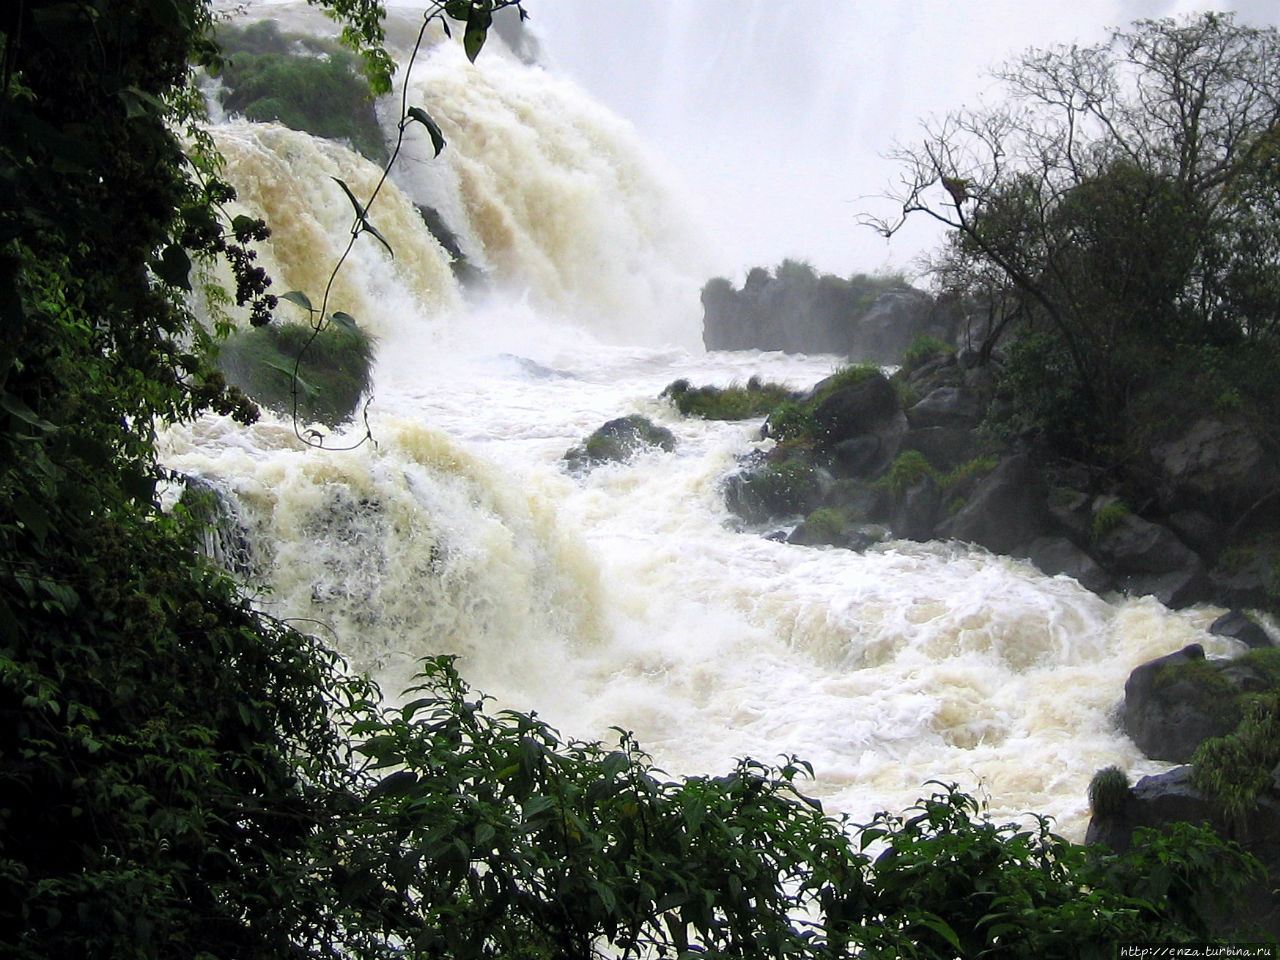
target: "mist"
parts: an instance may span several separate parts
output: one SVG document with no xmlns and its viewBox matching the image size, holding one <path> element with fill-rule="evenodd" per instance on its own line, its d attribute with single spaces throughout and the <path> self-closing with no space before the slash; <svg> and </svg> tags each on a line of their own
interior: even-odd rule
<svg viewBox="0 0 1280 960">
<path fill-rule="evenodd" d="M 635 127 L 671 168 L 710 239 L 719 270 L 732 277 L 790 256 L 836 274 L 893 269 L 914 272 L 920 253 L 937 242 L 940 233 L 925 222 L 913 223 L 890 243 L 857 221 L 860 214 L 891 212 L 883 196 L 898 171 L 886 156 L 896 142 L 912 142 L 923 118 L 974 105 L 993 92 L 989 70 L 1030 47 L 1101 41 L 1109 29 L 1138 19 L 1231 9 L 1245 23 L 1276 22 L 1275 5 L 1269 0 L 1214 4 L 1160 0 L 1078 0 L 1072 4 L 1032 5 L 1006 0 L 969 4 L 924 0 L 881 0 L 833 5 L 812 0 L 632 0 L 625 4 L 556 0 L 528 5 L 548 68 L 570 77 Z"/>
</svg>

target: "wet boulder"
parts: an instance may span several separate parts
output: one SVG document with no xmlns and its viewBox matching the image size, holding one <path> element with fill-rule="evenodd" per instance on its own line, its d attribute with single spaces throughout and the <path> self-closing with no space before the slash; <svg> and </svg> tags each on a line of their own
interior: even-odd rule
<svg viewBox="0 0 1280 960">
<path fill-rule="evenodd" d="M 1117 518 L 1112 526 L 1096 538 L 1096 553 L 1106 567 L 1117 576 L 1124 590 L 1133 595 L 1152 595 L 1170 607 L 1179 608 L 1208 599 L 1210 591 L 1207 569 L 1202 559 L 1167 527 L 1126 512 Z"/>
<path fill-rule="evenodd" d="M 654 424 L 644 416 L 631 415 L 606 422 L 580 444 L 566 451 L 562 459 L 571 471 L 587 470 L 604 463 L 625 461 L 645 449 L 656 448 L 669 452 L 675 448 L 675 438 L 670 430 Z"/>
<path fill-rule="evenodd" d="M 1156 760 L 1187 762 L 1204 739 L 1226 735 L 1234 730 L 1241 717 L 1234 701 L 1246 681 L 1227 672 L 1224 661 L 1208 661 L 1200 644 L 1191 644 L 1179 651 L 1143 664 L 1133 670 L 1126 683 L 1121 718 L 1123 729 L 1145 755 Z"/>
<path fill-rule="evenodd" d="M 913 429 L 934 428 L 971 428 L 977 425 L 984 411 L 979 396 L 969 389 L 959 386 L 941 386 L 932 390 L 921 400 L 906 410 L 906 415 L 909 423 Z"/>
<path fill-rule="evenodd" d="M 961 508 L 938 526 L 937 536 L 979 544 L 995 553 L 1026 557 L 1028 546 L 1039 538 L 1056 532 L 1047 504 L 1047 490 L 1041 472 L 1026 454 L 1015 454 L 1004 459 L 979 483 Z"/>
<path fill-rule="evenodd" d="M 1088 590 L 1101 594 L 1115 589 L 1115 579 L 1097 563 L 1095 559 L 1065 536 L 1043 536 L 1035 539 L 1027 546 L 1026 555 L 1043 573 L 1050 576 L 1065 575 L 1073 578 Z"/>
<path fill-rule="evenodd" d="M 1167 508 L 1197 508 L 1237 515 L 1273 494 L 1280 486 L 1280 466 L 1274 453 L 1266 448 L 1255 430 L 1243 422 L 1205 417 L 1196 421 L 1180 436 L 1152 448 L 1151 455 L 1162 484 Z"/>
<path fill-rule="evenodd" d="M 1246 614 L 1238 610 L 1231 610 L 1216 619 L 1209 628 L 1210 633 L 1239 640 L 1251 649 L 1267 648 L 1273 646 L 1270 637 L 1260 625 Z"/>
</svg>

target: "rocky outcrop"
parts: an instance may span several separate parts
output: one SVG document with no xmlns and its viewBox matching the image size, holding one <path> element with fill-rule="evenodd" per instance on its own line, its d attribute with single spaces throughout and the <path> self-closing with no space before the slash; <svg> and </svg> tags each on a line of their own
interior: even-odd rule
<svg viewBox="0 0 1280 960">
<path fill-rule="evenodd" d="M 1022 453 L 1004 458 L 978 486 L 974 493 L 954 515 L 942 524 L 937 532 L 946 538 L 975 543 L 997 553 L 1028 557 L 1030 544 L 1055 531 L 1047 505 L 1048 491 L 1040 471 L 1030 457 Z"/>
<path fill-rule="evenodd" d="M 987 411 L 1001 403 L 997 392 L 999 356 L 980 366 L 974 353 L 953 354 L 939 343 L 933 353 L 889 377 L 873 369 L 847 370 L 796 396 L 766 422 L 765 435 L 780 441 L 772 452 L 756 454 L 724 482 L 729 509 L 750 524 L 796 524 L 814 510 L 832 508 L 848 512 L 848 523 L 869 525 L 875 536 L 815 534 L 813 528 L 800 531 L 792 542 L 859 546 L 878 541 L 884 528 L 897 538 L 920 540 L 947 539 L 973 543 L 997 553 L 1030 560 L 1048 575 L 1069 575 L 1091 590 L 1154 597 L 1174 609 L 1208 601 L 1239 608 L 1266 609 L 1280 602 L 1280 547 L 1263 538 L 1242 542 L 1236 533 L 1241 521 L 1265 517 L 1269 494 L 1257 499 L 1231 524 L 1198 499 L 1220 489 L 1244 502 L 1259 492 L 1243 465 L 1250 464 L 1280 490 L 1280 476 L 1272 477 L 1260 443 L 1248 442 L 1232 424 L 1211 429 L 1201 422 L 1158 451 L 1168 496 L 1149 495 L 1139 512 L 1113 494 L 1089 492 L 1099 480 L 1080 467 L 1042 459 L 1013 443 L 998 448 L 979 427 Z M 873 485 L 875 497 L 859 486 L 858 503 L 849 511 L 850 483 Z"/>
<path fill-rule="evenodd" d="M 670 452 L 675 448 L 675 438 L 670 430 L 654 424 L 645 417 L 638 415 L 631 415 L 609 421 L 596 430 L 582 443 L 567 451 L 562 459 L 571 471 L 575 472 L 589 469 L 608 462 L 621 462 L 648 448 L 657 448 Z"/>
<path fill-rule="evenodd" d="M 1219 806 L 1201 792 L 1193 783 L 1191 767 L 1181 766 L 1160 775 L 1143 777 L 1132 789 L 1119 809 L 1106 815 L 1095 814 L 1088 825 L 1085 841 L 1104 845 L 1119 854 L 1132 848 L 1135 829 L 1140 827 L 1153 828 L 1176 822 L 1208 825 L 1221 835 L 1238 843 L 1261 862 L 1268 875 L 1249 885 L 1235 908 L 1234 924 L 1247 933 L 1255 924 L 1267 935 L 1280 937 L 1280 901 L 1273 892 L 1274 878 L 1280 877 L 1280 789 L 1275 788 L 1259 798 L 1256 808 L 1240 818 L 1227 819 Z M 1233 931 L 1229 928 L 1219 931 L 1225 934 Z"/>
<path fill-rule="evenodd" d="M 905 349 L 918 336 L 932 336 L 951 343 L 956 323 L 952 313 L 938 305 L 931 296 L 896 279 L 862 276 L 846 278 L 818 274 L 806 265 L 787 260 L 772 273 L 758 267 L 749 272 L 741 289 L 721 277 L 709 282 L 702 291 L 704 345 L 711 350 L 777 350 L 796 353 L 832 353 L 864 361 L 887 364 L 899 363 Z"/>
<path fill-rule="evenodd" d="M 1191 508 L 1235 516 L 1275 497 L 1280 489 L 1280 463 L 1266 448 L 1255 430 L 1243 422 L 1207 416 L 1194 421 L 1181 435 L 1152 447 L 1152 460 L 1159 477 L 1164 504 L 1169 510 Z"/>
<path fill-rule="evenodd" d="M 1232 679 L 1218 663 L 1206 660 L 1203 648 L 1198 644 L 1192 644 L 1179 651 L 1146 663 L 1133 670 L 1125 685 L 1121 726 L 1143 753 L 1153 759 L 1184 763 L 1190 760 L 1197 747 L 1207 738 L 1226 735 L 1235 729 L 1240 717 L 1232 707 L 1232 695 L 1239 691 Z"/>
</svg>

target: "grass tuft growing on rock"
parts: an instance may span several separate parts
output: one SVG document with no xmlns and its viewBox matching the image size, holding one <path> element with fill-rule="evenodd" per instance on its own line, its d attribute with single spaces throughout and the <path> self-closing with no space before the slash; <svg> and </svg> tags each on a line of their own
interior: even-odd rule
<svg viewBox="0 0 1280 960">
<path fill-rule="evenodd" d="M 675 381 L 663 390 L 661 396 L 670 398 L 682 414 L 710 420 L 736 421 L 769 415 L 785 403 L 794 401 L 796 394 L 784 385 L 762 381 L 757 377 L 751 377 L 745 386 L 733 385 L 724 388 L 713 386 L 693 387 L 686 378 Z"/>
<path fill-rule="evenodd" d="M 1088 798 L 1094 817 L 1111 818 L 1120 815 L 1124 810 L 1130 798 L 1130 785 L 1127 775 L 1117 767 L 1113 765 L 1097 771 L 1092 778 L 1088 787 Z"/>
</svg>

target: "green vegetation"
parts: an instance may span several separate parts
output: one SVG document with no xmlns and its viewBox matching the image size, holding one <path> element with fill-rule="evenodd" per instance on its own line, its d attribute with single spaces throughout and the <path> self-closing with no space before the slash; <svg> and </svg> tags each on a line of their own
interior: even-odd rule
<svg viewBox="0 0 1280 960">
<path fill-rule="evenodd" d="M 928 478 L 944 493 L 956 491 L 971 480 L 984 476 L 995 468 L 998 461 L 992 457 L 978 457 L 964 463 L 945 473 L 934 467 L 921 452 L 913 450 L 907 450 L 898 455 L 883 476 L 874 481 L 874 485 L 887 489 L 896 496 L 903 494 L 921 480 Z"/>
<path fill-rule="evenodd" d="M 733 385 L 723 388 L 712 386 L 692 387 L 687 379 L 676 380 L 662 391 L 662 396 L 670 397 L 682 414 L 712 420 L 743 420 L 771 414 L 784 402 L 794 399 L 794 392 L 780 384 L 762 382 L 756 377 L 751 377 L 745 387 Z"/>
<path fill-rule="evenodd" d="M 1210 738 L 1198 747 L 1193 757 L 1193 783 L 1220 806 L 1230 822 L 1241 822 L 1257 805 L 1258 798 L 1273 786 L 1275 768 L 1280 762 L 1280 682 L 1267 692 L 1243 697 L 1243 716 L 1235 731 L 1224 737 Z M 1280 654 L 1280 649 L 1267 652 Z"/>
<path fill-rule="evenodd" d="M 263 227 L 220 211 L 232 195 L 199 133 L 185 155 L 177 132 L 199 119 L 189 64 L 215 61 L 208 8 L 153 0 L 27 0 L 0 13 L 7 67 L 0 111 L 0 490 L 0 954 L 20 960 L 55 958 L 448 958 L 637 956 L 813 957 L 1112 956 L 1115 941 L 1204 936 L 1203 896 L 1228 896 L 1255 869 L 1249 859 L 1204 830 L 1145 836 L 1128 856 L 1093 855 L 1048 831 L 993 824 L 973 799 L 946 787 L 904 818 L 885 814 L 856 831 L 798 791 L 805 764 L 787 759 L 776 769 L 745 760 L 724 776 L 667 781 L 624 734 L 615 748 L 563 741 L 535 716 L 488 712 L 444 658 L 428 659 L 414 700 L 393 711 L 318 642 L 262 614 L 199 554 L 199 507 L 160 511 L 154 430 L 208 409 L 254 414 L 189 345 L 211 341 L 186 306 L 191 259 L 227 257 L 238 280 L 237 305 L 264 323 L 274 305 L 248 245 Z M 332 0 L 349 40 L 360 40 L 368 66 L 385 62 L 378 4 Z M 474 57 L 497 3 L 447 3 Z"/>
<path fill-rule="evenodd" d="M 953 231 L 933 266 L 943 294 L 971 305 L 973 316 L 986 316 L 984 352 L 1005 349 L 1004 384 L 1011 433 L 1035 436 L 1054 452 L 1141 487 L 1143 456 L 1150 444 L 1185 426 L 1187 413 L 1216 409 L 1241 413 L 1269 437 L 1280 415 L 1280 286 L 1273 271 L 1280 221 L 1272 201 L 1280 179 L 1280 142 L 1276 130 L 1280 89 L 1270 68 L 1280 54 L 1278 31 L 1241 26 L 1228 15 L 1208 14 L 1185 20 L 1142 20 L 1101 44 L 1030 51 L 996 73 L 1007 99 L 989 108 L 952 115 L 931 126 L 922 145 L 899 154 L 905 165 L 902 217 L 923 212 Z M 877 224 L 888 234 L 902 225 L 898 220 Z"/>
<path fill-rule="evenodd" d="M 847 511 L 836 507 L 822 507 L 809 513 L 805 518 L 804 523 L 812 538 L 818 542 L 833 543 L 841 536 L 850 521 L 850 517 Z"/>
<path fill-rule="evenodd" d="M 1128 505 L 1121 501 L 1117 500 L 1100 506 L 1093 514 L 1092 529 L 1093 538 L 1095 542 L 1102 539 L 1109 533 L 1119 527 L 1131 513 Z"/>
<path fill-rule="evenodd" d="M 1093 816 L 1100 818 L 1108 818 L 1118 816 L 1123 813 L 1131 796 L 1129 780 L 1126 774 L 1116 766 L 1109 766 L 1096 772 L 1090 782 L 1088 789 L 1088 797 Z"/>
<path fill-rule="evenodd" d="M 250 396 L 254 401 L 284 416 L 296 416 L 301 423 L 319 422 L 332 427 L 355 416 L 361 398 L 370 389 L 373 357 L 373 339 L 349 319 L 341 315 L 317 332 L 310 325 L 282 323 L 236 332 L 219 347 L 217 363 L 229 382 Z"/>
<path fill-rule="evenodd" d="M 280 33 L 275 21 L 263 20 L 248 26 L 220 25 L 215 38 L 225 58 L 217 72 L 224 86 L 221 97 L 225 110 L 255 121 L 271 121 L 324 138 L 344 141 L 373 162 L 385 165 L 389 154 L 373 104 L 373 92 L 356 56 L 335 43 L 304 35 Z"/>
<path fill-rule="evenodd" d="M 818 384 L 809 396 L 802 398 L 791 397 L 780 402 L 770 415 L 767 424 L 769 435 L 785 444 L 817 445 L 820 431 L 815 412 L 822 402 L 837 391 L 853 386 L 880 374 L 880 369 L 872 365 L 855 364 L 841 367 Z"/>
<path fill-rule="evenodd" d="M 953 355 L 956 351 L 950 345 L 935 337 L 926 335 L 919 335 L 907 347 L 903 354 L 901 364 L 901 372 L 906 373 L 913 372 L 931 361 L 941 357 Z"/>
</svg>

